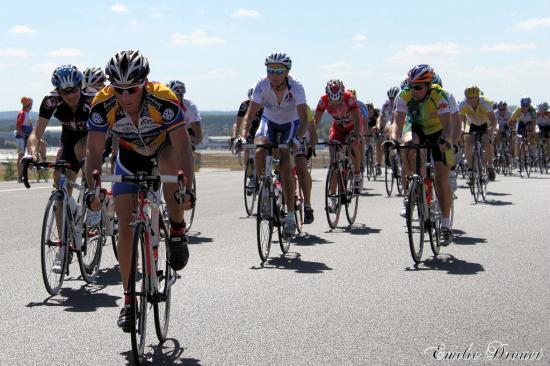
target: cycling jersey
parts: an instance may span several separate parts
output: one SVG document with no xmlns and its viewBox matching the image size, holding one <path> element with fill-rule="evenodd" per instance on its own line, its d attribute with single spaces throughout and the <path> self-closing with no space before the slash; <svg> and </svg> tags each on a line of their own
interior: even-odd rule
<svg viewBox="0 0 550 366">
<path fill-rule="evenodd" d="M 468 100 L 463 100 L 459 105 L 459 115 L 466 118 L 467 123 L 480 126 L 489 122 L 489 114 L 493 113 L 492 107 L 493 103 L 489 100 L 483 96 L 480 96 L 478 105 L 475 109 L 466 101 Z"/>
<path fill-rule="evenodd" d="M 264 117 L 276 124 L 286 124 L 299 119 L 296 106 L 306 104 L 305 92 L 301 83 L 290 75 L 287 76 L 287 88 L 280 105 L 267 77 L 259 80 L 254 89 L 252 101 L 264 107 Z"/>
<path fill-rule="evenodd" d="M 406 130 L 410 130 L 411 124 L 420 128 L 424 135 L 431 135 L 443 129 L 440 118 L 441 114 L 450 113 L 449 104 L 447 97 L 447 92 L 438 86 L 432 85 L 431 89 L 428 91 L 428 95 L 421 101 L 413 101 L 411 88 L 407 88 L 401 91 L 396 100 L 396 112 L 407 113 Z"/>
<path fill-rule="evenodd" d="M 360 111 L 360 116 L 363 121 L 367 121 L 369 117 L 368 108 L 364 103 L 358 100 L 357 99 L 357 103 Z"/>
<path fill-rule="evenodd" d="M 536 120 L 538 126 L 543 127 L 543 126 L 546 127 L 550 126 L 550 112 L 549 114 L 548 112 L 543 115 L 537 115 Z"/>
<path fill-rule="evenodd" d="M 507 130 L 508 128 L 508 122 L 511 116 L 511 115 L 507 110 L 502 112 L 497 110 L 494 113 L 496 119 L 498 124 L 498 129 L 501 130 Z"/>
<path fill-rule="evenodd" d="M 256 114 L 253 119 L 251 123 L 251 126 L 248 133 L 247 141 L 251 144 L 260 124 L 263 112 L 263 108 L 261 108 Z M 250 100 L 246 100 L 241 103 L 237 115 L 237 117 L 242 117 L 243 119 L 247 112 L 251 102 Z"/>
<path fill-rule="evenodd" d="M 61 123 L 64 131 L 66 130 L 84 132 L 86 131 L 86 123 L 95 93 L 92 92 L 86 89 L 87 90 L 81 90 L 81 97 L 76 112 L 73 113 L 71 109 L 62 99 L 56 91 L 52 91 L 49 95 L 44 98 L 40 106 L 39 116 L 48 120 L 53 116 L 57 118 Z"/>
<path fill-rule="evenodd" d="M 386 123 L 391 123 L 392 117 L 393 112 L 395 108 L 395 100 L 396 99 L 392 100 L 389 99 L 385 101 L 380 110 L 380 113 L 384 116 Z"/>
<path fill-rule="evenodd" d="M 136 126 L 120 106 L 117 101 L 112 87 L 108 86 L 100 91 L 94 99 L 93 104 L 87 124 L 89 131 L 107 132 L 108 129 L 115 135 L 119 137 L 120 148 L 145 156 L 150 156 L 157 153 L 167 138 L 167 132 L 185 125 L 183 114 L 177 98 L 169 88 L 159 83 L 147 82 L 145 86 L 139 120 Z"/>
<path fill-rule="evenodd" d="M 33 128 L 32 121 L 30 117 L 30 112 L 21 110 L 23 111 L 18 112 L 16 123 L 17 127 L 22 130 L 23 134 L 23 135 L 18 134 L 17 132 L 16 138 L 21 138 L 28 137 L 31 133 Z"/>
<path fill-rule="evenodd" d="M 380 109 L 373 109 L 373 111 L 372 115 L 369 115 L 368 122 L 368 127 L 375 127 L 377 124 L 377 120 L 381 112 L 380 113 Z"/>
<path fill-rule="evenodd" d="M 185 120 L 188 125 L 193 122 L 198 122 L 199 124 L 202 120 L 199 112 L 195 104 L 190 100 L 186 99 L 182 99 L 182 101 L 181 105 L 184 117 Z"/>
<path fill-rule="evenodd" d="M 354 127 L 354 121 L 352 115 L 352 111 L 357 110 L 358 107 L 357 100 L 349 91 L 345 91 L 342 102 L 337 105 L 331 104 L 327 95 L 323 95 L 320 99 L 317 106 L 316 110 L 319 112 L 327 111 L 333 118 L 333 126 L 338 125 L 347 129 Z"/>
<path fill-rule="evenodd" d="M 531 106 L 529 106 L 527 112 L 523 113 L 521 107 L 517 107 L 515 111 L 512 113 L 511 120 L 516 121 L 520 123 L 528 123 L 532 122 L 536 120 L 536 109 Z"/>
</svg>

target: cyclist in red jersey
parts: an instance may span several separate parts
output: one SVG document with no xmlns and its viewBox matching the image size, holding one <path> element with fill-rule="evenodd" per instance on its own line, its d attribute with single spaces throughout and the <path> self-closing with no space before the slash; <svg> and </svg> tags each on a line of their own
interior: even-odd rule
<svg viewBox="0 0 550 366">
<path fill-rule="evenodd" d="M 330 80 L 326 86 L 326 94 L 320 98 L 314 117 L 315 123 L 317 126 L 326 110 L 333 118 L 333 123 L 329 133 L 329 142 L 345 142 L 349 139 L 353 142 L 352 147 L 353 153 L 351 157 L 353 163 L 354 173 L 354 190 L 359 193 L 362 188 L 361 163 L 362 155 L 359 142 L 361 121 L 357 101 L 353 94 L 345 90 L 344 84 L 339 80 Z"/>
</svg>

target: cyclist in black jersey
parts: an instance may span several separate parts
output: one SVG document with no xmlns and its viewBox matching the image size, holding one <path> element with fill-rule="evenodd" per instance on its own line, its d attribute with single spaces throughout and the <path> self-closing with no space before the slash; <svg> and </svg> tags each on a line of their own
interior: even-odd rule
<svg viewBox="0 0 550 366">
<path fill-rule="evenodd" d="M 249 108 L 253 90 L 251 87 L 248 91 L 248 99 L 242 102 L 239 108 L 236 119 L 233 125 L 230 143 L 231 148 L 232 146 L 239 141 L 237 137 L 242 126 L 242 122 Z M 263 111 L 262 107 L 256 114 L 252 122 L 246 139 L 246 143 L 251 144 L 254 142 L 254 138 L 257 130 L 260 124 Z M 248 151 L 245 151 L 245 162 L 248 158 Z"/>
<path fill-rule="evenodd" d="M 86 153 L 87 130 L 86 125 L 94 94 L 82 89 L 83 74 L 74 65 L 61 65 L 54 70 L 51 80 L 55 90 L 43 98 L 40 108 L 37 126 L 29 138 L 29 153 L 34 156 L 39 142 L 51 117 L 55 117 L 62 123 L 61 147 L 57 157 L 58 160 L 65 160 L 71 164 L 70 171 L 67 171 L 67 176 L 72 180 L 76 179 L 76 175 L 80 169 L 80 162 Z M 54 181 L 57 186 L 58 173 L 54 173 Z"/>
</svg>

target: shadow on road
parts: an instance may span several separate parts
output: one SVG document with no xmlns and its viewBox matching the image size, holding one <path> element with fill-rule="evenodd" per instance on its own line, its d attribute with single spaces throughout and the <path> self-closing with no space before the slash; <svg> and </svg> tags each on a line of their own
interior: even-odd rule
<svg viewBox="0 0 550 366">
<path fill-rule="evenodd" d="M 326 231 L 324 232 L 329 234 L 334 233 L 350 233 L 353 235 L 361 235 L 376 234 L 381 232 L 381 229 L 373 228 L 371 228 L 361 223 L 356 223 L 343 228 L 338 228 Z"/>
<path fill-rule="evenodd" d="M 320 262 L 306 261 L 301 259 L 301 253 L 289 253 L 286 255 L 282 255 L 279 257 L 269 258 L 267 262 L 262 264 L 258 267 L 255 266 L 250 268 L 255 270 L 264 269 L 279 269 L 292 270 L 298 273 L 318 274 L 328 270 L 333 270 L 325 264 Z"/>
<path fill-rule="evenodd" d="M 303 232 L 298 236 L 297 236 L 292 240 L 292 244 L 294 245 L 303 246 L 309 246 L 313 245 L 324 244 L 333 243 L 333 242 L 325 239 L 316 235 L 307 233 L 308 232 Z"/>
<path fill-rule="evenodd" d="M 95 312 L 98 308 L 109 307 L 117 307 L 117 301 L 122 297 L 98 292 L 105 288 L 105 285 L 82 285 L 79 289 L 67 288 L 62 289 L 57 297 L 51 296 L 40 302 L 31 302 L 25 306 L 27 307 L 46 306 L 57 306 L 64 307 L 64 310 L 70 312 Z"/>
<path fill-rule="evenodd" d="M 160 344 L 150 345 L 144 354 L 144 358 L 140 365 L 173 365 L 196 366 L 201 366 L 200 360 L 192 358 L 182 358 L 184 348 L 180 345 L 179 341 L 173 338 L 168 338 L 166 341 Z M 132 351 L 130 350 L 120 354 L 126 357 L 127 365 L 135 365 Z"/>
<path fill-rule="evenodd" d="M 453 229 L 453 244 L 462 245 L 473 245 L 478 244 L 487 243 L 487 239 L 483 238 L 480 238 L 465 236 L 466 232 L 463 231 L 458 229 Z"/>
<path fill-rule="evenodd" d="M 121 284 L 121 281 L 119 265 L 118 264 L 113 267 L 105 269 L 101 269 L 98 274 L 96 280 L 96 285 L 104 286 L 119 285 Z"/>
<path fill-rule="evenodd" d="M 213 242 L 213 239 L 209 237 L 199 236 L 203 233 L 196 231 L 189 231 L 187 234 L 189 240 L 189 244 L 201 244 Z"/>
<path fill-rule="evenodd" d="M 492 192 L 487 192 L 487 195 L 494 196 L 507 196 L 511 195 L 510 193 L 506 193 Z"/>
<path fill-rule="evenodd" d="M 474 275 L 484 271 L 484 267 L 480 263 L 467 262 L 459 259 L 449 254 L 440 254 L 439 256 L 430 258 L 419 264 L 415 264 L 413 268 L 408 267 L 404 270 L 409 271 L 436 270 L 447 271 L 447 274 L 460 275 Z"/>
<path fill-rule="evenodd" d="M 484 203 L 491 206 L 504 206 L 513 205 L 514 203 L 509 201 L 495 200 L 488 200 Z"/>
</svg>

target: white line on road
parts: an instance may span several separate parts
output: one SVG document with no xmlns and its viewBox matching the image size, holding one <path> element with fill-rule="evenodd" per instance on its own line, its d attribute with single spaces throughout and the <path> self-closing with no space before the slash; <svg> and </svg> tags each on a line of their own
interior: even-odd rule
<svg viewBox="0 0 550 366">
<path fill-rule="evenodd" d="M 30 190 L 29 189 L 25 188 L 14 188 L 16 189 L 12 189 L 0 190 L 0 193 L 7 192 L 19 191 Z M 30 188 L 31 191 L 32 190 L 36 189 L 40 189 L 53 188 L 50 186 L 45 186 L 43 187 L 36 187 Z"/>
</svg>

